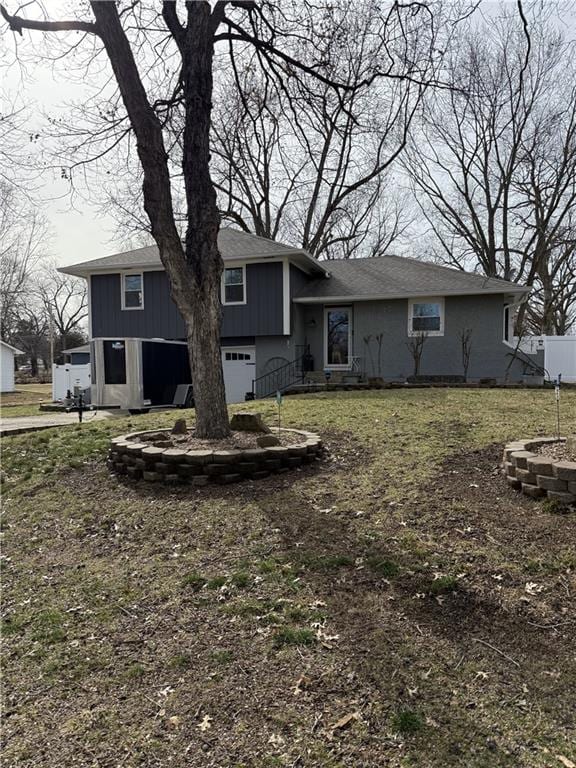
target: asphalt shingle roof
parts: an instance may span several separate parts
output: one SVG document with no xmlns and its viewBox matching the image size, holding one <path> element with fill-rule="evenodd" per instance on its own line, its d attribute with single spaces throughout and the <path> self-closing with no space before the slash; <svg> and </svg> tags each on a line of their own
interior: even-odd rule
<svg viewBox="0 0 576 768">
<path fill-rule="evenodd" d="M 526 290 L 512 283 L 408 258 L 391 255 L 373 258 L 325 261 L 318 262 L 303 250 L 235 229 L 221 228 L 218 237 L 218 244 L 224 260 L 292 257 L 306 268 L 329 273 L 312 280 L 294 299 L 302 302 L 327 299 L 341 299 L 398 298 L 422 295 L 457 295 L 491 293 L 521 293 Z M 161 267 L 157 245 L 151 245 L 140 248 L 61 268 L 62 272 L 87 276 L 90 272 Z"/>
<path fill-rule="evenodd" d="M 330 273 L 329 278 L 319 278 L 310 283 L 295 297 L 297 302 L 316 299 L 377 298 L 395 298 L 410 297 L 419 295 L 428 296 L 452 294 L 456 295 L 490 293 L 516 293 L 525 292 L 525 288 L 503 280 L 491 278 L 400 256 L 389 255 L 374 258 L 343 260 L 324 262 Z"/>
<path fill-rule="evenodd" d="M 220 251 L 224 260 L 251 258 L 270 258 L 294 255 L 302 255 L 304 250 L 238 230 L 223 227 L 218 233 L 218 243 Z M 74 274 L 78 272 L 86 274 L 92 271 L 107 269 L 126 269 L 157 266 L 161 264 L 158 250 L 156 245 L 149 245 L 144 247 L 64 267 L 61 271 Z M 322 269 L 326 265 L 320 265 Z"/>
</svg>

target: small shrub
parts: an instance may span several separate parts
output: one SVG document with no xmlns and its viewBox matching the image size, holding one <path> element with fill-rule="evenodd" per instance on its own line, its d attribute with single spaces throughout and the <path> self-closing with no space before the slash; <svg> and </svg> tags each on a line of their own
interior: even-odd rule
<svg viewBox="0 0 576 768">
<path fill-rule="evenodd" d="M 311 645 L 315 643 L 316 639 L 315 633 L 311 629 L 302 628 L 282 627 L 274 634 L 274 646 L 278 648 L 289 645 Z"/>
<path fill-rule="evenodd" d="M 405 735 L 412 735 L 421 730 L 424 726 L 424 722 L 421 716 L 416 712 L 409 710 L 402 710 L 395 714 L 392 721 L 393 729 L 398 733 Z"/>
</svg>

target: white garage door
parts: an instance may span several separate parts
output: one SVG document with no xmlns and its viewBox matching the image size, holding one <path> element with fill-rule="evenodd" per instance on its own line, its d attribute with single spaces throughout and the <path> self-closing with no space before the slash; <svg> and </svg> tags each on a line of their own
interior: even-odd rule
<svg viewBox="0 0 576 768">
<path fill-rule="evenodd" d="M 252 383 L 255 376 L 255 347 L 227 347 L 222 349 L 222 359 L 227 403 L 234 403 L 244 402 L 246 393 L 252 391 Z"/>
</svg>

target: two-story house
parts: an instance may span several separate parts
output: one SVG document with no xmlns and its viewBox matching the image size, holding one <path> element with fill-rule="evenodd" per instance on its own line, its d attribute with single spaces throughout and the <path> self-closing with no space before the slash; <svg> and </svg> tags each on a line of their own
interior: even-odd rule
<svg viewBox="0 0 576 768">
<path fill-rule="evenodd" d="M 513 307 L 526 298 L 527 289 L 511 283 L 397 256 L 320 262 L 303 250 L 226 227 L 219 232 L 219 244 L 225 267 L 222 279 L 222 355 L 228 402 L 239 402 L 254 388 L 257 396 L 268 394 L 277 386 L 291 383 L 275 375 L 276 370 L 300 371 L 302 366 L 290 365 L 306 356 L 306 368 L 312 371 L 402 381 L 414 373 L 413 338 L 423 338 L 419 371 L 428 376 L 460 376 L 464 373 L 462 347 L 464 334 L 468 337 L 469 357 L 468 380 L 519 378 L 523 367 L 513 356 L 512 327 Z M 89 286 L 89 333 L 92 345 L 94 399 L 98 405 L 127 404 L 121 386 L 142 377 L 146 365 L 155 375 L 154 397 L 143 398 L 152 401 L 168 397 L 166 388 L 186 379 L 185 325 L 169 293 L 169 284 L 155 245 L 61 268 L 64 273 L 85 277 Z M 153 340 L 183 342 L 177 356 L 141 353 L 149 362 L 131 359 L 128 340 Z"/>
</svg>

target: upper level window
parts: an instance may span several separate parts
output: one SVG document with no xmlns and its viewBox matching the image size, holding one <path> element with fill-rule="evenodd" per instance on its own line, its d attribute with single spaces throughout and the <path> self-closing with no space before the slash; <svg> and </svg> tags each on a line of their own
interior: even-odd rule
<svg viewBox="0 0 576 768">
<path fill-rule="evenodd" d="M 409 300 L 409 311 L 408 334 L 414 336 L 422 333 L 431 336 L 440 336 L 444 334 L 444 300 L 441 298 L 428 298 L 424 300 Z"/>
<path fill-rule="evenodd" d="M 143 278 L 143 273 L 125 273 L 121 275 L 122 283 L 122 310 L 137 309 L 144 309 Z"/>
<path fill-rule="evenodd" d="M 245 266 L 224 269 L 222 292 L 222 303 L 226 305 L 235 304 L 242 304 L 246 303 L 245 277 Z"/>
</svg>

